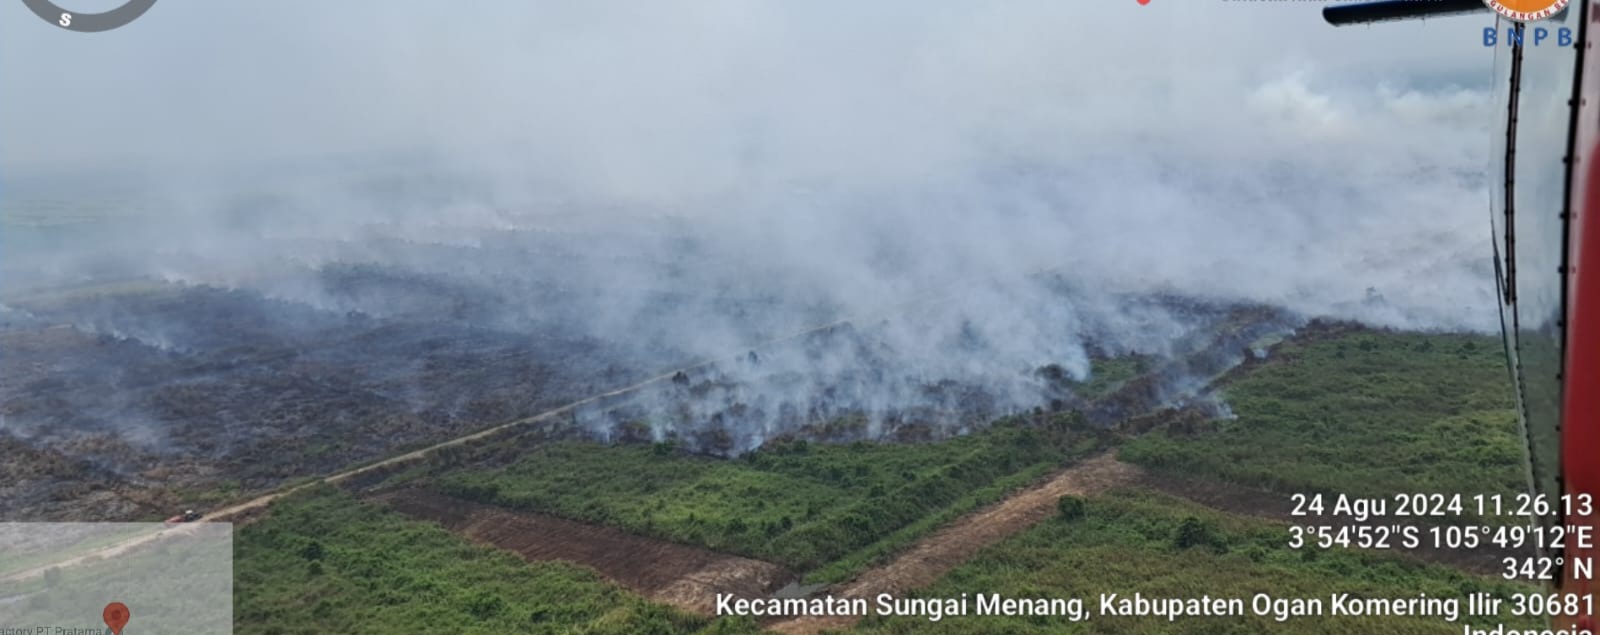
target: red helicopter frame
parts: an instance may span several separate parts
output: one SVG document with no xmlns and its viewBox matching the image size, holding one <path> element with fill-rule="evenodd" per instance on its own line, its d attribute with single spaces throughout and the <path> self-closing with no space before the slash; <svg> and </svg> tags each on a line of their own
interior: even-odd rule
<svg viewBox="0 0 1600 635">
<path fill-rule="evenodd" d="M 1545 20 L 1523 23 L 1500 17 L 1495 28 L 1497 133 L 1491 211 L 1495 260 L 1508 367 L 1515 385 L 1519 414 L 1528 449 L 1531 494 L 1552 503 L 1550 513 L 1535 519 L 1540 523 L 1596 531 L 1595 499 L 1600 497 L 1600 307 L 1600 63 L 1588 29 L 1600 16 L 1600 0 L 1577 0 Z M 1347 25 L 1489 11 L 1484 0 L 1393 0 L 1326 7 L 1323 15 L 1332 25 Z M 1554 581 L 1563 593 L 1594 594 L 1593 572 L 1572 562 L 1594 562 L 1597 550 L 1576 540 L 1542 554 L 1561 574 Z M 1557 616 L 1558 628 L 1594 629 L 1594 614 Z M 1547 35 L 1550 29 L 1561 29 L 1573 37 L 1556 46 L 1538 45 L 1532 34 Z"/>
</svg>

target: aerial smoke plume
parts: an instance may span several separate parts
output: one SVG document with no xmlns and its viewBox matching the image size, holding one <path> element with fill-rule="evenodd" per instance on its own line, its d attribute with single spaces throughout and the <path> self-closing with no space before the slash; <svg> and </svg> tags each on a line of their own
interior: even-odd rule
<svg viewBox="0 0 1600 635">
<path fill-rule="evenodd" d="M 769 391 L 729 402 L 768 405 L 763 427 L 816 415 L 780 409 L 837 397 L 871 418 L 952 399 L 931 387 L 945 380 L 979 388 L 995 413 L 1042 403 L 1036 370 L 1051 363 L 1082 380 L 1094 354 L 1161 354 L 1208 322 L 1176 305 L 1129 298 L 1180 297 L 1209 305 L 1266 305 L 1301 318 L 1325 315 L 1402 328 L 1491 329 L 1495 324 L 1486 204 L 1489 55 L 1472 36 L 1483 25 L 1472 19 L 1335 32 L 1299 3 L 872 3 L 735 2 L 545 2 L 369 8 L 306 2 L 224 7 L 165 1 L 134 25 L 91 38 L 47 28 L 14 3 L 0 6 L 0 165 L 5 171 L 5 319 L 58 323 L 171 355 L 250 355 L 239 347 L 291 349 L 299 361 L 271 372 L 305 372 L 339 353 L 365 357 L 356 388 L 443 418 L 475 419 L 522 413 L 531 403 L 495 411 L 482 394 L 426 379 L 420 350 L 471 341 L 458 360 L 511 351 L 584 351 L 583 390 L 700 361 L 745 358 Z M 213 315 L 123 300 L 48 302 L 50 288 L 124 279 L 154 280 L 218 304 Z M 753 355 L 762 343 L 845 320 L 850 343 Z M 13 413 L 12 428 L 38 430 Z"/>
</svg>

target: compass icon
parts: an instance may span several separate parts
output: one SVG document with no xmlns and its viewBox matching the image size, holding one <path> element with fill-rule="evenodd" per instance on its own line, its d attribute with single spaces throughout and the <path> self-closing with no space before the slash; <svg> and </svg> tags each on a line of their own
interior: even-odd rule
<svg viewBox="0 0 1600 635">
<path fill-rule="evenodd" d="M 129 0 L 117 8 L 98 13 L 82 13 L 66 10 L 50 0 L 21 0 L 28 8 L 42 19 L 63 29 L 82 32 L 98 32 L 110 30 L 126 25 L 144 14 L 157 0 Z"/>
</svg>

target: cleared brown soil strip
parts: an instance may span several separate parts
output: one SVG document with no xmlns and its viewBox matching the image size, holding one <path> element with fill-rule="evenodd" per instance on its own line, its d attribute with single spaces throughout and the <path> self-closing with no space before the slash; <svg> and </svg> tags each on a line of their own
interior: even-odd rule
<svg viewBox="0 0 1600 635">
<path fill-rule="evenodd" d="M 590 567 L 607 578 L 651 599 L 705 615 L 712 614 L 717 593 L 730 593 L 745 597 L 766 593 L 795 578 L 792 574 L 776 564 L 630 534 L 613 528 L 588 524 L 540 514 L 515 512 L 465 501 L 426 490 L 410 489 L 386 494 L 378 498 L 392 508 L 414 517 L 429 520 L 467 538 L 513 552 L 530 561 L 564 561 Z"/>
<path fill-rule="evenodd" d="M 831 591 L 834 597 L 871 599 L 882 593 L 900 594 L 929 585 L 982 549 L 1019 533 L 1055 514 L 1057 500 L 1064 495 L 1087 496 L 1139 480 L 1140 468 L 1118 461 L 1108 452 L 1058 471 L 1041 482 L 1015 493 L 992 505 L 967 515 L 926 537 L 887 564 L 867 571 L 842 587 Z M 770 629 L 789 634 L 814 634 L 822 631 L 848 628 L 857 620 L 852 617 L 800 617 L 769 624 Z"/>
</svg>

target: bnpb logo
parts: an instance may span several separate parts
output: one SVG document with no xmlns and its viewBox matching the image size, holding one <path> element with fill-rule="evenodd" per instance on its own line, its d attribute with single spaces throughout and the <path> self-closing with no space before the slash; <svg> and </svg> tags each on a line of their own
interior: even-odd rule
<svg viewBox="0 0 1600 635">
<path fill-rule="evenodd" d="M 1560 27 L 1553 29 L 1542 27 L 1520 28 L 1512 27 L 1506 29 L 1503 40 L 1505 45 L 1512 48 L 1527 46 L 1543 47 L 1547 45 L 1565 47 L 1575 46 L 1574 34 L 1570 27 Z M 1500 35 L 1495 27 L 1485 27 L 1483 31 L 1483 46 L 1492 47 L 1500 43 Z"/>
<path fill-rule="evenodd" d="M 1566 8 L 1570 0 L 1484 0 L 1486 5 L 1497 13 L 1511 20 L 1522 22 L 1528 22 L 1542 20 L 1552 17 Z"/>
</svg>

